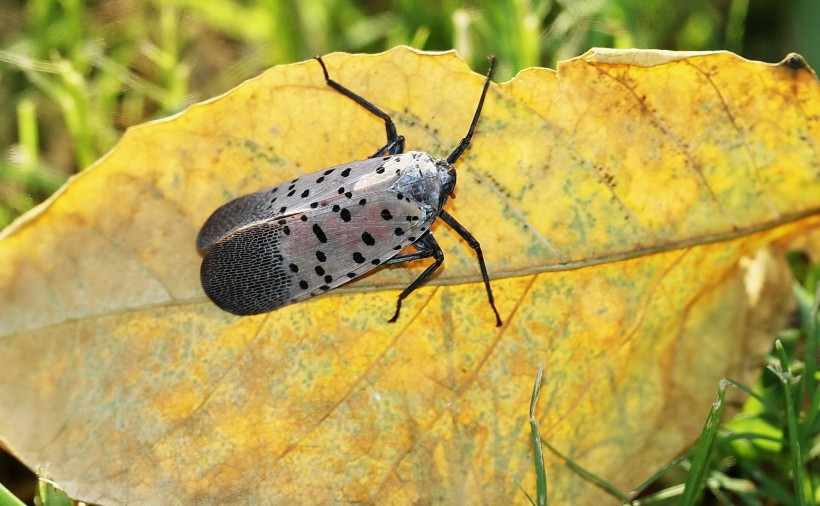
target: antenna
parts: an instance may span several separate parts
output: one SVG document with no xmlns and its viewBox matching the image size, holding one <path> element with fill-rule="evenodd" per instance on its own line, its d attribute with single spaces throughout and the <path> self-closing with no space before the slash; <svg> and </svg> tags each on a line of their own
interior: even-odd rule
<svg viewBox="0 0 820 506">
<path fill-rule="evenodd" d="M 453 151 L 447 158 L 447 162 L 451 165 L 455 163 L 469 146 L 477 125 L 483 106 L 486 94 L 488 90 L 495 64 L 495 59 L 494 55 L 489 57 L 490 62 L 483 88 L 476 110 L 467 134 Z"/>
</svg>

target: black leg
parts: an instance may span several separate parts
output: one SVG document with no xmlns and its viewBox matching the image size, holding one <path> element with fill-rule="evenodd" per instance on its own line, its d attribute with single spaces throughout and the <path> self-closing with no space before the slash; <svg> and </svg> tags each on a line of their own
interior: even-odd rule
<svg viewBox="0 0 820 506">
<path fill-rule="evenodd" d="M 390 142 L 378 150 L 372 155 L 368 158 L 373 158 L 385 156 L 386 154 L 389 155 L 400 154 L 404 152 L 405 140 L 403 136 L 399 135 L 394 141 Z"/>
<path fill-rule="evenodd" d="M 501 326 L 502 322 L 494 303 L 494 299 L 485 263 L 479 242 L 472 236 L 469 231 L 465 228 L 450 215 L 446 211 L 442 210 L 438 216 L 461 236 L 476 253 L 479 263 L 482 276 L 485 286 L 490 304 L 495 314 L 497 322 L 497 326 Z"/>
<path fill-rule="evenodd" d="M 414 245 L 419 251 L 395 257 L 386 263 L 396 263 L 430 257 L 434 258 L 435 262 L 426 268 L 419 277 L 412 282 L 408 287 L 404 289 L 398 297 L 396 311 L 394 315 L 388 322 L 394 323 L 397 319 L 399 315 L 402 301 L 414 291 L 425 283 L 429 278 L 442 263 L 444 259 L 443 252 L 435 239 L 431 233 L 427 233 L 418 240 Z"/>
<path fill-rule="evenodd" d="M 426 258 L 430 258 L 434 256 L 432 250 L 420 240 L 411 245 L 419 250 L 418 251 L 410 253 L 398 255 L 384 262 L 384 265 L 392 265 L 417 260 Z"/>
<path fill-rule="evenodd" d="M 404 148 L 404 138 L 398 135 L 395 124 L 389 115 L 388 115 L 376 106 L 359 95 L 331 79 L 321 56 L 314 57 L 321 64 L 326 82 L 329 86 L 338 92 L 354 101 L 369 112 L 383 120 L 385 124 L 387 140 L 386 144 L 370 157 L 371 158 L 388 154 L 398 154 L 403 152 Z"/>
</svg>

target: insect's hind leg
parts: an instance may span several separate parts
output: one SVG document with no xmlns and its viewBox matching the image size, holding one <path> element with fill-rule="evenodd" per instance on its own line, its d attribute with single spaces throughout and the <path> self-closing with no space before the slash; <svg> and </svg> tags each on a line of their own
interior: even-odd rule
<svg viewBox="0 0 820 506">
<path fill-rule="evenodd" d="M 385 145 L 375 152 L 370 158 L 388 155 L 404 153 L 405 138 L 397 134 L 397 130 L 395 124 L 389 115 L 367 100 L 340 84 L 330 78 L 325 64 L 320 56 L 314 57 L 321 65 L 327 85 L 355 102 L 372 114 L 382 119 L 385 123 L 387 141 Z"/>
<path fill-rule="evenodd" d="M 398 319 L 400 313 L 402 301 L 414 291 L 425 283 L 443 262 L 444 258 L 443 252 L 435 239 L 431 233 L 427 233 L 412 245 L 418 249 L 417 252 L 400 255 L 391 259 L 384 263 L 388 265 L 432 257 L 435 259 L 434 263 L 430 265 L 407 287 L 401 292 L 397 300 L 397 304 L 395 314 L 388 322 L 393 323 Z"/>
</svg>

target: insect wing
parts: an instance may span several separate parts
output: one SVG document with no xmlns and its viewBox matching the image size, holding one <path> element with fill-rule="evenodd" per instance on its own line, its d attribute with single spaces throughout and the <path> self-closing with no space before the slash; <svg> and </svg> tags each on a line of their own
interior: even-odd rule
<svg viewBox="0 0 820 506">
<path fill-rule="evenodd" d="M 394 179 L 386 170 L 379 170 L 390 158 L 386 157 L 352 162 L 312 173 L 257 192 L 239 197 L 215 210 L 202 227 L 197 237 L 197 247 L 201 250 L 205 250 L 224 237 L 243 228 L 277 217 L 299 214 L 324 207 L 325 203 L 332 199 L 353 198 L 354 184 L 365 176 L 381 172 L 381 176 L 374 183 L 387 189 Z M 378 191 L 378 187 L 369 191 Z"/>
<path fill-rule="evenodd" d="M 201 270 L 201 280 L 206 293 L 221 308 L 235 314 L 246 315 L 262 313 L 329 291 L 362 275 L 388 260 L 419 238 L 429 227 L 429 213 L 421 204 L 405 199 L 399 199 L 394 191 L 360 192 L 356 198 L 348 198 L 339 194 L 325 205 L 302 213 L 261 221 L 235 231 L 215 242 L 205 254 Z"/>
</svg>

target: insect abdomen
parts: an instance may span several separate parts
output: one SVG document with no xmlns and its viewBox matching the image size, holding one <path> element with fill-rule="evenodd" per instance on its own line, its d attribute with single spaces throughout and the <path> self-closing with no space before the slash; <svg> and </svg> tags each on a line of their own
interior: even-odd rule
<svg viewBox="0 0 820 506">
<path fill-rule="evenodd" d="M 292 279 L 283 262 L 281 251 L 282 228 L 274 223 L 261 223 L 236 232 L 228 237 L 213 244 L 205 254 L 201 268 L 201 282 L 208 297 L 222 309 L 237 315 L 252 315 L 271 311 L 287 304 L 290 298 Z"/>
</svg>

